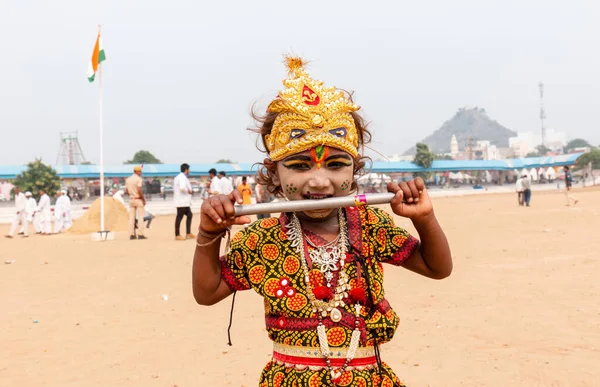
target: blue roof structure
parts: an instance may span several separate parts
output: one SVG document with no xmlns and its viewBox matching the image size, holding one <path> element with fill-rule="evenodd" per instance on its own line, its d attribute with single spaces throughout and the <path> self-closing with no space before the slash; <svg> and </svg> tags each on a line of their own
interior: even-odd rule
<svg viewBox="0 0 600 387">
<path fill-rule="evenodd" d="M 411 173 L 421 171 L 428 172 L 459 171 L 506 171 L 516 169 L 571 165 L 575 164 L 577 159 L 584 153 L 576 153 L 554 156 L 499 160 L 434 160 L 432 167 L 427 169 L 422 168 L 408 161 L 394 162 L 374 161 L 370 172 L 381 173 Z M 190 176 L 206 176 L 211 168 L 236 176 L 243 175 L 251 175 L 256 173 L 258 166 L 250 163 L 229 164 L 217 163 L 210 164 L 190 164 Z M 77 178 L 98 179 L 100 174 L 98 165 L 61 165 L 54 167 L 61 179 L 73 179 Z M 142 169 L 145 177 L 173 177 L 180 173 L 180 164 L 145 164 Z M 134 165 L 118 165 L 116 166 L 106 166 L 104 172 L 106 178 L 128 177 L 132 174 Z M 26 166 L 0 166 L 0 180 L 13 179 L 27 168 Z"/>
</svg>

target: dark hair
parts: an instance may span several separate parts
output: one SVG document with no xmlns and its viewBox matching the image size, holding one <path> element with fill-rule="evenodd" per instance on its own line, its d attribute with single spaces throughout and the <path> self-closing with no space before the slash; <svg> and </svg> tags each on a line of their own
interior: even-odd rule
<svg viewBox="0 0 600 387">
<path fill-rule="evenodd" d="M 226 176 L 226 173 L 223 171 L 219 171 L 219 175 Z"/>
<path fill-rule="evenodd" d="M 190 167 L 187 163 L 183 163 L 180 168 L 180 170 L 182 173 L 185 172 L 185 171 L 190 169 Z"/>
<path fill-rule="evenodd" d="M 275 121 L 279 113 L 267 113 L 263 115 L 255 111 L 254 105 L 251 113 L 256 124 L 256 128 L 250 128 L 250 130 L 261 135 L 257 139 L 257 148 L 262 152 L 268 155 L 266 140 L 266 136 L 271 133 Z M 277 196 L 282 196 L 283 192 L 282 187 L 273 183 L 273 177 L 276 172 L 276 163 L 266 157 L 262 163 L 255 163 L 259 166 L 256 178 L 258 184 L 265 185 L 269 192 Z M 364 148 L 371 140 L 371 134 L 368 128 L 368 124 L 357 112 L 351 112 L 357 131 L 359 148 Z M 354 176 L 363 171 L 367 161 L 371 160 L 370 158 L 361 154 L 362 149 L 360 149 L 358 154 L 354 160 Z M 354 178 L 351 186 L 351 190 L 357 190 L 358 184 Z M 349 101 L 352 102 L 352 94 L 342 89 L 346 94 Z"/>
<path fill-rule="evenodd" d="M 217 172 L 215 168 L 211 168 L 208 173 L 210 174 L 217 175 Z"/>
<path fill-rule="evenodd" d="M 564 169 L 569 170 L 569 166 L 564 166 Z"/>
<path fill-rule="evenodd" d="M 247 180 L 247 177 L 245 176 L 242 177 L 242 181 L 244 184 Z"/>
</svg>

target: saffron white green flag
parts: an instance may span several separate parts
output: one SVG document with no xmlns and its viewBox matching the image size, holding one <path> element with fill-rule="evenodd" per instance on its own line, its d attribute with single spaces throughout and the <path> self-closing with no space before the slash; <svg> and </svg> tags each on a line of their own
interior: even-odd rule
<svg viewBox="0 0 600 387">
<path fill-rule="evenodd" d="M 93 53 L 90 62 L 88 70 L 88 78 L 89 82 L 93 82 L 100 63 L 106 59 L 104 50 L 102 44 L 102 40 L 100 34 L 98 34 Z"/>
</svg>

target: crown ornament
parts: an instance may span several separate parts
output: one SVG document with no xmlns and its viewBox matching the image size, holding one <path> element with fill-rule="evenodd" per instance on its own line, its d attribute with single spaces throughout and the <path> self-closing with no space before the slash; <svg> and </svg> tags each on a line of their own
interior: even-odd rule
<svg viewBox="0 0 600 387">
<path fill-rule="evenodd" d="M 278 113 L 270 134 L 265 137 L 269 157 L 273 161 L 277 161 L 294 154 L 321 146 L 330 146 L 347 152 L 353 157 L 358 156 L 358 135 L 354 120 L 351 114 L 361 108 L 351 102 L 345 93 L 332 86 L 325 86 L 322 81 L 314 80 L 305 70 L 306 62 L 298 57 L 286 56 L 285 61 L 289 77 L 283 81 L 284 88 L 268 106 L 267 113 Z"/>
</svg>

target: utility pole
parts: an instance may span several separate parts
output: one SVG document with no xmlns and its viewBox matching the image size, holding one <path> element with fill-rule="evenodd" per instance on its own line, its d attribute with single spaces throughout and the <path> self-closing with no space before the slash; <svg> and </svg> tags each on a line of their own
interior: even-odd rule
<svg viewBox="0 0 600 387">
<path fill-rule="evenodd" d="M 546 119 L 546 115 L 544 105 L 543 99 L 544 95 L 544 85 L 541 81 L 538 86 L 539 87 L 540 97 L 540 112 L 541 128 L 541 132 L 542 144 L 545 148 L 546 144 L 546 130 L 544 120 Z"/>
</svg>

